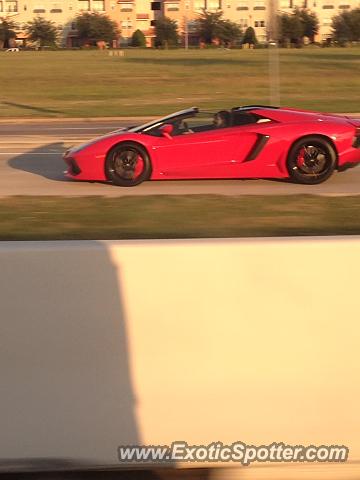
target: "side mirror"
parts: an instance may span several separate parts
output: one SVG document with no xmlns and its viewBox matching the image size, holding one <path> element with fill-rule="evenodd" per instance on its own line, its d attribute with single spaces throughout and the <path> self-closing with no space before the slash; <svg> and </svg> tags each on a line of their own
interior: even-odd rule
<svg viewBox="0 0 360 480">
<path fill-rule="evenodd" d="M 159 129 L 163 137 L 170 139 L 172 138 L 171 135 L 174 129 L 173 125 L 171 124 L 163 124 Z"/>
</svg>

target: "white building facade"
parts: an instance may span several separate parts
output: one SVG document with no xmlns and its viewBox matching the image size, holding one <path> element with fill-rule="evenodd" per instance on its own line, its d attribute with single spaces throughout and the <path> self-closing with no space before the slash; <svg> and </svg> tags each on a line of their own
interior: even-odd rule
<svg viewBox="0 0 360 480">
<path fill-rule="evenodd" d="M 76 35 L 75 24 L 76 15 L 84 11 L 93 12 L 100 12 L 108 15 L 117 22 L 121 31 L 123 43 L 127 43 L 135 30 L 139 29 L 144 32 L 147 40 L 147 45 L 151 47 L 154 36 L 154 20 L 160 15 L 164 15 L 176 21 L 182 35 L 192 28 L 197 17 L 203 10 L 214 11 L 222 10 L 225 18 L 237 23 L 244 29 L 250 26 L 254 28 L 259 42 L 267 41 L 269 34 L 268 28 L 272 6 L 276 1 L 278 12 L 291 13 L 295 7 L 306 8 L 316 13 L 320 22 L 320 30 L 316 39 L 321 42 L 330 36 L 331 30 L 332 17 L 346 10 L 360 7 L 360 0 L 161 0 L 160 5 L 160 10 L 152 10 L 152 1 L 145 0 L 0 0 L 0 17 L 8 17 L 16 21 L 19 27 L 19 38 L 26 38 L 22 32 L 24 24 L 38 15 L 56 23 L 63 32 L 63 46 L 78 46 L 78 40 Z"/>
</svg>

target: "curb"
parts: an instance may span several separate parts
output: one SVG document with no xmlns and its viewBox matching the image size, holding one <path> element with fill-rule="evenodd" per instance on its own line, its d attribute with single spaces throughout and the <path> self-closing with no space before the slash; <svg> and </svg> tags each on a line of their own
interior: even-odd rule
<svg viewBox="0 0 360 480">
<path fill-rule="evenodd" d="M 25 124 L 30 123 L 34 124 L 39 123 L 58 123 L 62 122 L 73 123 L 90 123 L 107 122 L 111 122 L 138 121 L 142 121 L 146 122 L 161 116 L 139 116 L 137 117 L 96 117 L 86 118 L 62 117 L 58 117 L 54 118 L 50 117 L 24 118 L 0 118 L 0 124 Z"/>
</svg>

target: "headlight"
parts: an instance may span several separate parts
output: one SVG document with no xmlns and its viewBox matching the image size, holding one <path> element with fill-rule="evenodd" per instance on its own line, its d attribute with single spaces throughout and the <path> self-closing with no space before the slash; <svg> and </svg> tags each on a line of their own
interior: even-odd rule
<svg viewBox="0 0 360 480">
<path fill-rule="evenodd" d="M 69 153 L 77 153 L 81 151 L 94 144 L 96 142 L 94 141 L 90 141 L 92 142 L 85 143 L 74 147 L 69 150 Z"/>
</svg>

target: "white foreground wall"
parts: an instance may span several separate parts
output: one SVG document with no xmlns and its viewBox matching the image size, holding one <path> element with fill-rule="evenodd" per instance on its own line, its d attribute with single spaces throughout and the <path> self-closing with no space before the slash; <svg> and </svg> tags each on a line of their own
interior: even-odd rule
<svg viewBox="0 0 360 480">
<path fill-rule="evenodd" d="M 315 465 L 244 468 L 239 478 L 354 478 L 359 476 L 360 432 L 360 297 L 359 293 L 360 237 L 324 238 L 99 242 L 5 242 L 0 244 L 0 461 L 40 462 L 51 458 L 68 465 L 117 464 L 117 446 L 124 444 L 169 444 L 175 440 L 186 440 L 189 444 L 230 443 L 237 441 L 258 445 L 279 442 L 294 444 L 343 444 L 349 446 L 351 464 L 333 466 Z M 232 470 L 221 475 L 235 476 Z"/>
</svg>

